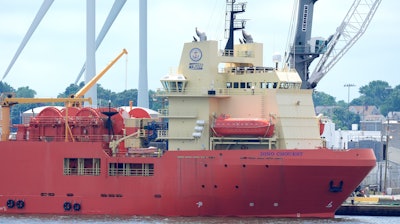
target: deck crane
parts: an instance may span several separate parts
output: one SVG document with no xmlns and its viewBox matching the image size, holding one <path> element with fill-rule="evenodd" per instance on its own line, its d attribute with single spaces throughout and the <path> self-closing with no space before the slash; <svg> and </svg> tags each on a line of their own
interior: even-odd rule
<svg viewBox="0 0 400 224">
<path fill-rule="evenodd" d="M 94 77 L 83 87 L 74 95 L 69 98 L 17 98 L 11 93 L 3 93 L 0 97 L 0 129 L 2 133 L 0 131 L 0 141 L 6 141 L 10 133 L 9 129 L 10 125 L 10 109 L 12 105 L 19 104 L 45 103 L 64 103 L 66 107 L 66 114 L 65 118 L 67 122 L 68 112 L 68 106 L 81 106 L 83 102 L 87 102 L 92 103 L 92 98 L 82 98 L 87 91 L 121 58 L 124 54 L 128 54 L 127 50 L 123 49 L 119 55 L 113 60 L 98 74 Z M 65 141 L 69 140 L 68 139 L 69 128 L 66 124 L 66 132 Z"/>
<path fill-rule="evenodd" d="M 10 110 L 13 105 L 18 104 L 22 104 L 45 103 L 64 103 L 66 106 L 66 114 L 65 119 L 67 124 L 68 109 L 67 104 L 75 104 L 83 102 L 87 102 L 91 103 L 91 98 L 33 98 L 20 98 L 14 97 L 13 93 L 3 93 L 0 97 L 0 125 L 2 133 L 0 133 L 0 141 L 7 141 L 10 133 L 9 127 L 11 126 L 10 121 Z M 68 127 L 66 124 L 66 132 L 65 141 L 69 140 L 68 139 Z"/>
<path fill-rule="evenodd" d="M 75 98 L 80 98 L 84 96 L 85 94 L 92 86 L 96 84 L 101 77 L 113 66 L 124 54 L 128 54 L 127 50 L 125 49 L 123 49 L 119 55 L 114 59 L 99 73 L 95 76 L 83 87 L 75 94 L 70 97 Z M 74 106 L 79 106 L 77 105 L 76 105 Z"/>
<path fill-rule="evenodd" d="M 299 0 L 297 26 L 296 35 L 287 60 L 292 68 L 293 65 L 302 79 L 302 88 L 307 88 L 311 89 L 316 87 L 318 83 L 327 73 L 343 56 L 365 32 L 377 9 L 382 0 L 355 0 L 344 19 L 333 35 L 326 40 L 322 40 L 318 38 L 310 38 L 312 21 L 313 5 L 318 0 Z M 309 77 L 309 67 L 312 61 L 321 55 L 319 62 Z"/>
</svg>

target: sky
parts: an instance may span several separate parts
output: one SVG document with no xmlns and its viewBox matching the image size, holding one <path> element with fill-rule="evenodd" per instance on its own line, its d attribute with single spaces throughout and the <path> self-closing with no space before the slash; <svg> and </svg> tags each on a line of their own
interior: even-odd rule
<svg viewBox="0 0 400 224">
<path fill-rule="evenodd" d="M 86 57 L 86 0 L 55 0 L 6 78 L 2 80 L 15 88 L 28 86 L 37 92 L 37 97 L 55 97 L 65 91 L 66 87 L 75 81 Z M 400 47 L 400 31 L 398 27 L 400 23 L 400 1 L 392 0 L 383 0 L 366 32 L 320 82 L 316 89 L 333 96 L 338 100 L 347 101 L 350 93 L 350 100 L 359 97 L 358 89 L 374 80 L 386 81 L 393 87 L 400 84 L 398 67 Z M 148 12 L 148 89 L 155 90 L 161 87 L 159 79 L 178 67 L 183 43 L 192 41 L 196 27 L 207 34 L 209 40 L 218 40 L 221 46 L 225 46 L 224 30 L 225 16 L 225 0 L 149 0 L 147 4 Z M 120 59 L 98 82 L 102 87 L 115 92 L 138 88 L 139 56 L 139 0 L 128 0 L 96 53 L 96 74 L 102 70 L 125 48 L 129 52 L 128 56 Z M 284 54 L 287 45 L 290 26 L 292 22 L 292 13 L 295 0 L 265 1 L 248 0 L 246 12 L 238 15 L 238 18 L 247 19 L 246 32 L 252 35 L 254 42 L 264 43 L 264 66 L 273 66 L 272 55 L 277 52 Z M 43 1 L 39 0 L 0 0 L 0 78 L 2 77 Z M 315 3 L 312 36 L 326 38 L 335 32 L 345 16 L 353 1 L 349 0 L 336 1 L 332 0 L 320 0 Z M 100 30 L 113 4 L 113 0 L 96 0 L 96 36 Z M 344 87 L 345 84 L 355 84 L 350 88 Z M 235 42 L 240 37 L 237 32 Z"/>
</svg>

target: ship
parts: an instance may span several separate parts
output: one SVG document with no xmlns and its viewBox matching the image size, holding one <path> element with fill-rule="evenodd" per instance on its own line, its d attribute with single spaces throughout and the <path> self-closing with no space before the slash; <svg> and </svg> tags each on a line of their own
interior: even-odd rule
<svg viewBox="0 0 400 224">
<path fill-rule="evenodd" d="M 375 165 L 376 159 L 372 149 L 365 148 L 349 149 L 327 149 L 321 134 L 321 117 L 315 114 L 311 89 L 301 89 L 302 81 L 295 69 L 263 66 L 263 44 L 254 42 L 249 34 L 244 32 L 242 43 L 233 45 L 233 15 L 230 22 L 230 37 L 224 50 L 219 50 L 218 41 L 207 39 L 205 34 L 196 29 L 198 36 L 184 44 L 177 72 L 160 77 L 163 90 L 157 94 L 167 103 L 154 117 L 147 109 L 130 107 L 116 108 L 110 106 L 101 108 L 81 107 L 86 98 L 62 98 L 53 100 L 66 103 L 61 109 L 50 105 L 24 123 L 12 125 L 14 132 L 9 131 L 10 106 L 28 101 L 4 93 L 1 100 L 2 134 L 0 144 L 0 214 L 104 215 L 173 216 L 296 217 L 334 218 L 335 212 Z M 232 10 L 237 7 L 234 1 L 228 1 Z"/>
</svg>

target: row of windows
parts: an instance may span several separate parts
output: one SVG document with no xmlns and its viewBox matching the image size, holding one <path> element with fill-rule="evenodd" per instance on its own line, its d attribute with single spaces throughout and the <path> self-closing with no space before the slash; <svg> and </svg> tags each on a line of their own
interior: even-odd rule
<svg viewBox="0 0 400 224">
<path fill-rule="evenodd" d="M 186 85 L 187 82 L 185 81 L 163 81 L 161 82 L 164 88 L 167 92 L 184 92 Z"/>
<path fill-rule="evenodd" d="M 109 175 L 112 176 L 153 176 L 154 174 L 154 164 L 150 163 L 109 163 Z"/>
<path fill-rule="evenodd" d="M 99 176 L 101 172 L 100 165 L 100 158 L 64 158 L 63 171 L 64 175 L 93 176 Z M 154 176 L 154 164 L 150 163 L 109 163 L 108 172 L 108 176 Z"/>
<path fill-rule="evenodd" d="M 249 89 L 257 87 L 263 89 L 274 89 L 278 88 L 283 89 L 287 89 L 300 88 L 301 84 L 302 83 L 284 82 L 280 82 L 278 87 L 278 82 L 261 82 L 257 83 L 247 82 L 226 82 L 226 88 L 233 88 L 238 89 L 236 88 L 245 89 Z M 185 87 L 184 83 L 182 82 L 176 82 L 164 81 L 163 83 L 164 89 L 168 92 L 183 92 Z"/>
<path fill-rule="evenodd" d="M 261 82 L 257 84 L 258 83 L 246 82 L 227 82 L 226 84 L 226 88 L 232 88 L 249 89 L 257 87 L 263 89 L 273 89 L 278 88 L 278 82 Z M 300 88 L 301 84 L 302 83 L 284 82 L 280 82 L 279 87 L 280 89 L 299 88 Z"/>
<path fill-rule="evenodd" d="M 100 159 L 98 158 L 64 158 L 64 175 L 80 175 L 95 176 L 99 176 L 100 174 Z"/>
</svg>

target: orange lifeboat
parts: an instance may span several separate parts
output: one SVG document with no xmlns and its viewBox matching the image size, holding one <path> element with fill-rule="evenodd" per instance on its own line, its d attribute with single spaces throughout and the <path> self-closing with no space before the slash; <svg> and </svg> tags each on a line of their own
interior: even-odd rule
<svg viewBox="0 0 400 224">
<path fill-rule="evenodd" d="M 212 128 L 214 132 L 217 137 L 231 137 L 235 136 L 240 137 L 272 137 L 274 133 L 274 124 L 273 124 L 267 120 L 258 118 L 231 118 L 226 115 L 222 115 L 216 119 L 214 123 Z"/>
</svg>

